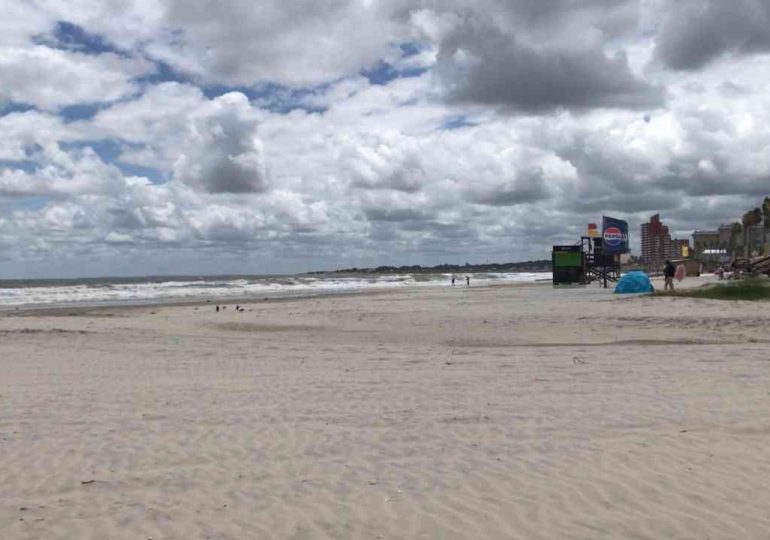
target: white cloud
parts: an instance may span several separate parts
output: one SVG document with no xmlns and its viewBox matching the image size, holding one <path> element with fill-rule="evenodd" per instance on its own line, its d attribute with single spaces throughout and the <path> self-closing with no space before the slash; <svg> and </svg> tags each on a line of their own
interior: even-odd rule
<svg viewBox="0 0 770 540">
<path fill-rule="evenodd" d="M 0 194 L 17 196 L 26 194 L 59 196 L 118 195 L 126 186 L 126 180 L 115 166 L 105 163 L 89 148 L 71 152 L 63 151 L 57 144 L 42 148 L 40 155 L 36 156 L 38 168 L 31 172 L 20 169 L 7 168 L 0 173 Z"/>
<path fill-rule="evenodd" d="M 63 123 L 59 117 L 46 113 L 42 113 L 35 111 L 10 113 L 0 118 L 0 160 L 19 161 L 34 157 L 41 147 L 50 145 L 63 141 L 69 141 L 76 137 L 76 133 Z"/>
<path fill-rule="evenodd" d="M 369 189 L 386 189 L 407 192 L 414 192 L 420 190 L 426 182 L 426 174 L 422 159 L 421 149 L 407 138 L 391 134 L 388 141 L 385 137 L 358 141 L 353 141 L 341 150 L 340 169 L 346 171 L 352 188 Z"/>
<path fill-rule="evenodd" d="M 4 0 L 0 5 L 3 15 L 0 19 L 0 47 L 13 47 L 26 46 L 31 37 L 46 32 L 52 23 L 52 17 L 47 11 L 37 6 L 32 2 L 22 2 L 11 0 Z"/>
<path fill-rule="evenodd" d="M 393 55 L 392 45 L 404 36 L 406 29 L 390 17 L 391 10 L 386 2 L 363 2 L 359 0 L 323 0 L 298 4 L 279 0 L 264 0 L 258 3 L 242 0 L 223 2 L 204 0 L 192 3 L 181 0 L 133 0 L 128 2 L 84 0 L 74 0 L 66 5 L 50 0 L 44 3 L 47 12 L 80 25 L 127 50 L 140 49 L 156 60 L 161 60 L 202 82 L 218 84 L 249 85 L 261 81 L 271 81 L 289 85 L 312 85 L 348 75 L 374 63 L 384 55 Z"/>
<path fill-rule="evenodd" d="M 756 205 L 768 189 L 770 174 L 770 104 L 763 75 L 770 67 L 770 56 L 754 46 L 750 53 L 735 41 L 696 69 L 670 69 L 662 59 L 661 24 L 669 12 L 664 3 L 629 0 L 593 0 L 562 6 L 557 2 L 484 0 L 470 5 L 466 2 L 326 0 L 301 10 L 284 2 L 197 4 L 174 2 L 77 0 L 67 4 L 42 0 L 14 10 L 19 26 L 0 39 L 0 70 L 3 74 L 2 100 L 32 104 L 39 109 L 0 115 L 0 246 L 0 273 L 30 260 L 52 261 L 75 272 L 83 262 L 119 258 L 127 272 L 188 270 L 239 271 L 244 259 L 269 261 L 253 271 L 303 270 L 346 265 L 543 257 L 550 243 L 574 239 L 586 223 L 606 213 L 637 220 L 658 211 L 679 230 L 735 219 L 741 211 Z M 91 52 L 86 45 L 58 51 L 53 30 L 58 19 L 75 23 L 122 50 L 121 54 Z M 196 76 L 184 83 L 136 79 L 152 69 L 146 57 L 164 58 L 172 68 Z M 101 103 L 96 115 L 72 122 L 54 113 L 65 105 Z M 411 76 L 376 84 L 360 73 L 380 60 L 392 65 L 376 75 L 385 80 L 402 70 L 418 70 Z M 322 84 L 312 88 L 249 85 L 255 82 L 283 85 Z M 213 88 L 203 82 L 226 88 L 215 98 Z M 226 89 L 233 82 L 248 86 L 235 91 Z"/>
<path fill-rule="evenodd" d="M 215 193 L 260 193 L 270 188 L 269 172 L 265 159 L 263 144 L 258 133 L 258 126 L 265 113 L 252 106 L 244 94 L 233 92 L 208 100 L 196 87 L 175 83 L 165 83 L 152 88 L 138 99 L 121 103 L 97 114 L 93 121 L 79 123 L 80 129 L 91 130 L 100 137 L 119 138 L 130 145 L 122 153 L 121 160 L 140 165 L 170 170 L 174 180 L 204 192 Z"/>
<path fill-rule="evenodd" d="M 263 79 L 293 85 L 315 84 L 346 75 L 374 62 L 386 51 L 389 43 L 399 38 L 399 30 L 388 18 L 384 3 L 374 2 L 368 5 L 358 0 L 323 0 L 300 5 L 276 1 L 260 2 L 236 1 L 224 3 L 206 0 L 192 4 L 179 0 L 171 0 L 166 5 L 165 21 L 172 28 L 179 28 L 179 33 L 152 44 L 148 49 L 151 53 L 204 79 L 233 84 L 250 84 Z"/>
<path fill-rule="evenodd" d="M 96 56 L 60 50 L 38 45 L 31 47 L 13 47 L 0 48 L 0 78 L 4 82 L 0 87 L 0 101 L 4 100 L 31 105 L 50 110 L 69 105 L 115 101 L 137 91 L 138 87 L 132 79 L 150 71 L 151 65 L 145 61 L 128 59 L 109 53 Z"/>
</svg>

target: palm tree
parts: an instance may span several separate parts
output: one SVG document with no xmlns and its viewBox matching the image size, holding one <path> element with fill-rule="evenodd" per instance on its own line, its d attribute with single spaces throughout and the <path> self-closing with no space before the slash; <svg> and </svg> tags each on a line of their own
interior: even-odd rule
<svg viewBox="0 0 770 540">
<path fill-rule="evenodd" d="M 751 231 L 754 226 L 762 222 L 762 210 L 756 208 L 745 213 L 742 217 L 742 221 L 744 230 L 745 248 L 745 257 L 749 259 L 751 251 Z"/>
<path fill-rule="evenodd" d="M 752 225 L 753 229 L 756 229 L 756 226 L 763 224 L 763 212 L 761 208 L 756 208 L 752 210 L 753 217 L 752 221 Z M 753 239 L 752 248 L 757 239 Z"/>
<path fill-rule="evenodd" d="M 729 248 L 731 257 L 735 259 L 736 253 L 736 242 L 739 236 L 742 232 L 743 227 L 740 222 L 734 222 L 731 226 L 731 232 L 729 240 Z"/>
<path fill-rule="evenodd" d="M 744 213 L 741 220 L 743 227 L 744 236 L 743 240 L 744 248 L 744 257 L 749 258 L 749 233 L 752 223 L 754 217 L 752 211 L 747 211 L 749 212 Z"/>
<path fill-rule="evenodd" d="M 766 196 L 763 201 L 761 209 L 763 217 L 763 249 L 765 250 L 765 254 L 767 254 L 767 232 L 770 227 L 770 197 Z"/>
</svg>

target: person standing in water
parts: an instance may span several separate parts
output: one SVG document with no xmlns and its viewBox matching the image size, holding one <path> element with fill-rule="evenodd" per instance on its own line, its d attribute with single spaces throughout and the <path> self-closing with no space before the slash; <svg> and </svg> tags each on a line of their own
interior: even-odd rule
<svg viewBox="0 0 770 540">
<path fill-rule="evenodd" d="M 455 284 L 455 277 L 453 274 L 451 277 L 451 283 L 453 287 Z"/>
<path fill-rule="evenodd" d="M 470 276 L 466 276 L 466 286 L 468 286 L 469 288 L 470 282 Z"/>
</svg>

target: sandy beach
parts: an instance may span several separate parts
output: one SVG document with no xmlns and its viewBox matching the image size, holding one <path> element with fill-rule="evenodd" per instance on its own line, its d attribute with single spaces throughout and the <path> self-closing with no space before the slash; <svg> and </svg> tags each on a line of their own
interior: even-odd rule
<svg viewBox="0 0 770 540">
<path fill-rule="evenodd" d="M 770 527 L 770 310 L 766 304 L 673 298 L 619 297 L 599 288 L 553 289 L 549 283 L 498 287 L 417 289 L 283 301 L 257 301 L 215 312 L 214 304 L 5 313 L 0 316 L 0 526 L 2 539 L 280 539 L 351 538 L 553 539 L 768 538 Z M 685 284 L 696 287 L 711 277 L 685 279 Z"/>
</svg>

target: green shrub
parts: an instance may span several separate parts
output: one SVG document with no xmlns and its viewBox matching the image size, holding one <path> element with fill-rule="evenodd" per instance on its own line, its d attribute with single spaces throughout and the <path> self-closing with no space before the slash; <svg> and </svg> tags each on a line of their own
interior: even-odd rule
<svg viewBox="0 0 770 540">
<path fill-rule="evenodd" d="M 712 284 L 698 288 L 681 290 L 656 292 L 655 296 L 670 296 L 721 300 L 738 300 L 753 301 L 770 300 L 770 281 L 758 279 L 745 279 L 741 280 Z"/>
</svg>

